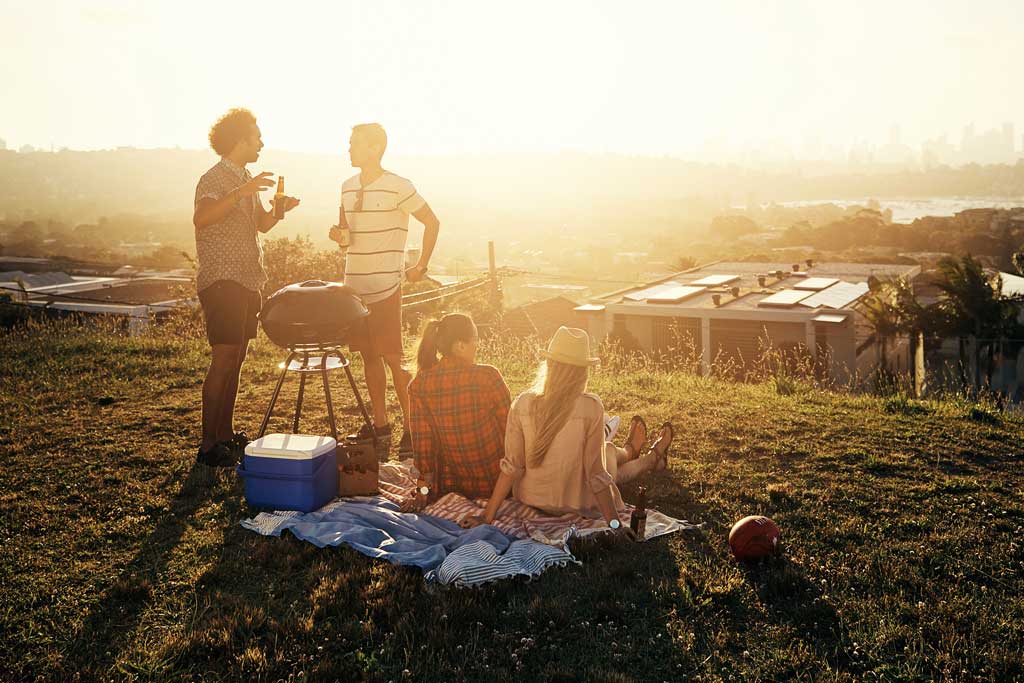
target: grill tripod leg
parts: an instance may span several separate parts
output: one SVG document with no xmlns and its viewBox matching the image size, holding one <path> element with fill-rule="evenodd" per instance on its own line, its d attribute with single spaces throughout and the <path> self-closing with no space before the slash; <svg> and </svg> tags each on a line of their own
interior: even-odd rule
<svg viewBox="0 0 1024 683">
<path fill-rule="evenodd" d="M 289 366 L 296 354 L 291 353 L 285 362 L 284 367 L 277 383 L 269 405 L 262 421 L 257 437 L 258 439 L 263 437 L 269 422 L 270 417 L 277 400 Z"/>
<path fill-rule="evenodd" d="M 302 406 L 304 395 L 304 386 L 306 382 L 306 373 L 300 373 L 300 381 L 296 403 L 293 425 L 293 433 L 298 434 L 299 432 L 299 425 Z"/>
<path fill-rule="evenodd" d="M 347 363 L 344 367 L 345 371 L 365 423 L 373 435 L 373 439 L 376 449 L 377 443 L 376 431 L 362 398 L 349 366 Z"/>
<path fill-rule="evenodd" d="M 333 438 L 338 442 L 338 436 L 335 417 L 333 408 L 327 365 L 328 353 L 325 353 L 322 358 L 321 365 L 321 371 L 327 408 Z"/>
</svg>

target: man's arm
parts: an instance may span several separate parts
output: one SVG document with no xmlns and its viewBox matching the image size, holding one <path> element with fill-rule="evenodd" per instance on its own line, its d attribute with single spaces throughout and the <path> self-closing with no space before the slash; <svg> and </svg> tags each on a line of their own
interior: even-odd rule
<svg viewBox="0 0 1024 683">
<path fill-rule="evenodd" d="M 415 282 L 421 279 L 425 274 L 438 238 L 440 224 L 438 219 L 428 204 L 424 204 L 421 208 L 411 215 L 424 225 L 423 245 L 418 263 L 413 266 L 406 271 L 406 277 L 409 282 Z"/>
<path fill-rule="evenodd" d="M 193 218 L 193 224 L 197 230 L 220 222 L 235 206 L 243 198 L 248 197 L 274 184 L 268 179 L 272 174 L 268 172 L 264 172 L 242 185 L 229 192 L 219 199 L 209 197 L 201 199 L 196 205 Z"/>
</svg>

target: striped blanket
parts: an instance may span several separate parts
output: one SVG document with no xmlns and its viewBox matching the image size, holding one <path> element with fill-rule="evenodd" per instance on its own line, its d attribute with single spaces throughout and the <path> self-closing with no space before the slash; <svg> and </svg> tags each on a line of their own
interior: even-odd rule
<svg viewBox="0 0 1024 683">
<path fill-rule="evenodd" d="M 579 514 L 549 515 L 509 497 L 500 507 L 493 525 L 509 536 L 520 539 L 528 539 L 563 548 L 569 539 L 609 531 L 603 519 L 585 517 Z M 381 494 L 399 504 L 413 495 L 417 474 L 411 460 L 381 465 L 380 476 Z M 446 495 L 423 510 L 423 514 L 457 522 L 469 514 L 480 514 L 487 501 L 482 499 L 474 501 L 454 492 Z M 675 532 L 701 529 L 702 525 L 672 518 L 655 510 L 649 510 L 644 541 Z M 620 511 L 620 521 L 628 526 L 632 507 L 627 505 L 626 509 Z"/>
</svg>

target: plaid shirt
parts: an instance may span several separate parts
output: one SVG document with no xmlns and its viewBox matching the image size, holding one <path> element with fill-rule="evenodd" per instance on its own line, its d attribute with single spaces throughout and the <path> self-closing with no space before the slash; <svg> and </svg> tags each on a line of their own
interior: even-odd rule
<svg viewBox="0 0 1024 683">
<path fill-rule="evenodd" d="M 443 357 L 438 364 L 417 374 L 409 385 L 410 405 L 410 428 L 413 444 L 414 462 L 422 477 L 428 481 L 436 475 L 440 457 L 443 481 L 434 481 L 434 489 L 443 493 L 458 492 L 470 498 L 489 497 L 500 472 L 500 462 L 504 455 L 505 429 L 512 397 L 499 371 L 492 366 L 466 363 Z"/>
</svg>

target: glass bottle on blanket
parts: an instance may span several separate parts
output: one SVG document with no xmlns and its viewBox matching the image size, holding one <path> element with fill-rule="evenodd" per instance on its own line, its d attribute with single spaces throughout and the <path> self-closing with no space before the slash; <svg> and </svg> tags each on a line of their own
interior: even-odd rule
<svg viewBox="0 0 1024 683">
<path fill-rule="evenodd" d="M 630 522 L 630 527 L 636 536 L 637 540 L 644 540 L 645 534 L 647 517 L 646 502 L 646 488 L 641 486 L 638 490 L 639 491 L 637 503 L 631 515 Z"/>
</svg>

